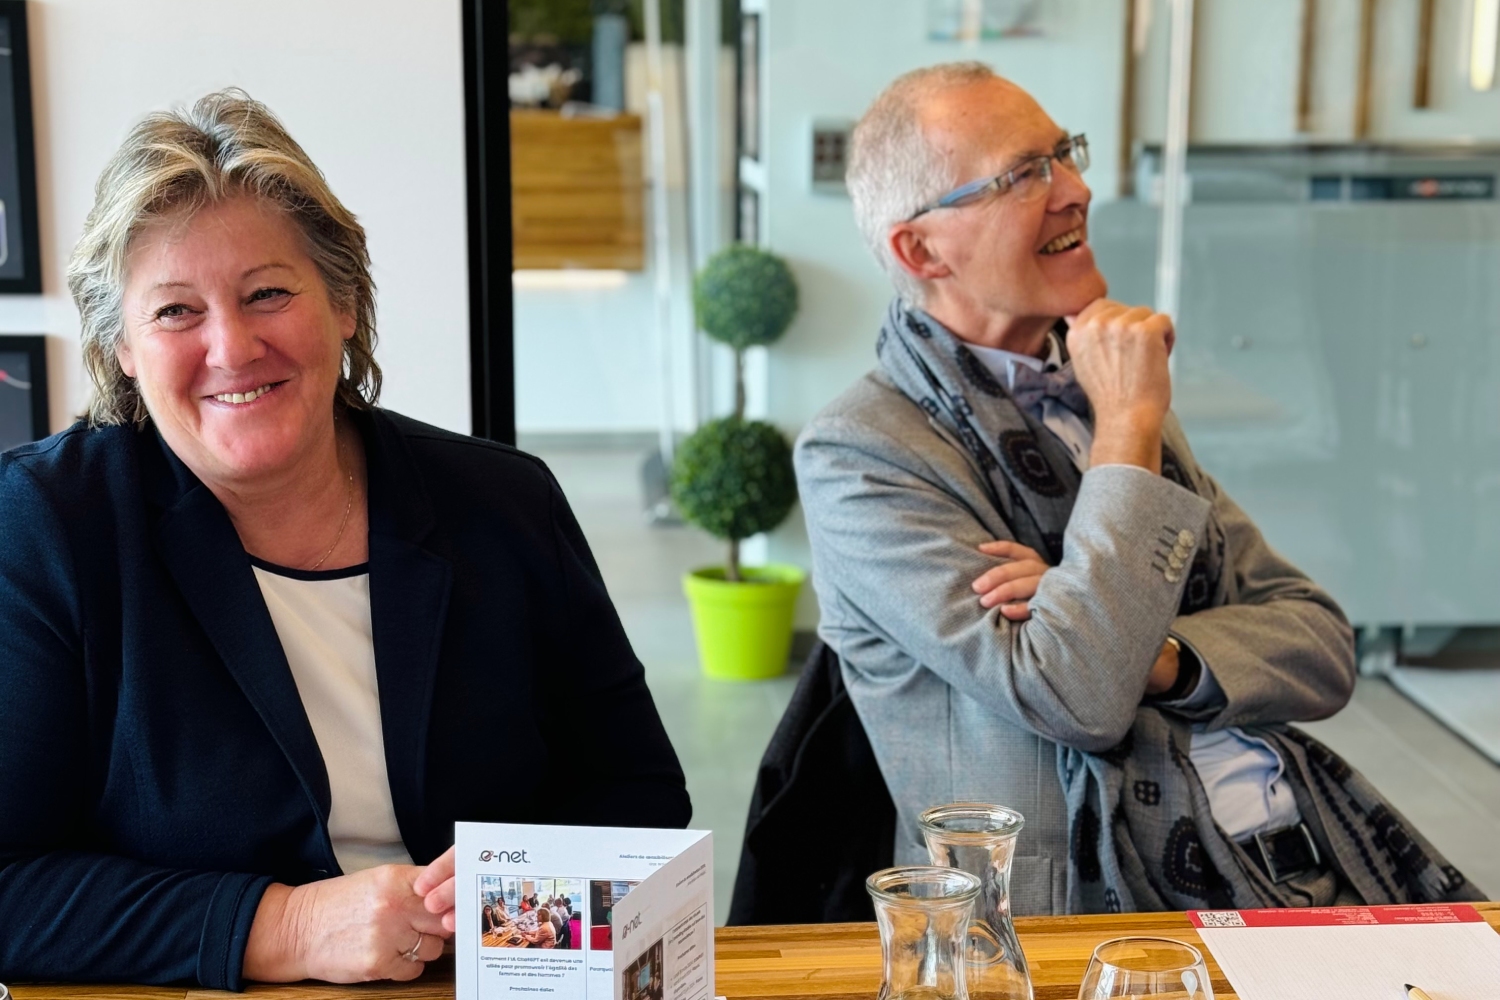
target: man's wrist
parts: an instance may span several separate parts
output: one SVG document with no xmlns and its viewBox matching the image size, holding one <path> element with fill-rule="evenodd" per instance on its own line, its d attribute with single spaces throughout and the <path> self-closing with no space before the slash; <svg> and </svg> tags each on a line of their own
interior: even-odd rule
<svg viewBox="0 0 1500 1000">
<path fill-rule="evenodd" d="M 1161 444 L 1163 420 L 1151 414 L 1127 414 L 1117 417 L 1097 417 L 1090 453 L 1090 466 L 1117 464 L 1135 465 L 1157 474 L 1161 472 Z"/>
<path fill-rule="evenodd" d="M 1202 663 L 1191 649 L 1172 636 L 1168 636 L 1165 642 L 1176 650 L 1178 669 L 1177 677 L 1168 689 L 1152 697 L 1152 701 L 1165 702 L 1181 701 L 1194 691 L 1202 677 Z"/>
</svg>

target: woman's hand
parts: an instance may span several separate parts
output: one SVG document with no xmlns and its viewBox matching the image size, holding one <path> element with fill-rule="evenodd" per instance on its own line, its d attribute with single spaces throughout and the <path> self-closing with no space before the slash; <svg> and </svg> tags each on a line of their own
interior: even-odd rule
<svg viewBox="0 0 1500 1000">
<path fill-rule="evenodd" d="M 996 556 L 1006 560 L 1003 564 L 987 571 L 973 582 L 972 589 L 980 595 L 980 605 L 987 609 L 999 606 L 1000 612 L 1008 620 L 1019 622 L 1030 619 L 1029 599 L 1034 596 L 1042 576 L 1050 567 L 1037 552 L 1014 541 L 999 540 L 979 545 L 979 550 L 986 555 Z"/>
<path fill-rule="evenodd" d="M 414 866 L 387 865 L 296 887 L 274 884 L 265 891 L 252 925 L 243 965 L 245 978 L 275 983 L 313 979 L 335 983 L 414 979 L 421 975 L 426 963 L 443 954 L 444 941 L 453 932 L 440 917 L 428 911 L 413 885 L 422 870 Z M 416 959 L 405 957 L 416 945 Z"/>
<path fill-rule="evenodd" d="M 446 852 L 421 871 L 413 886 L 414 891 L 423 898 L 423 904 L 427 912 L 439 917 L 444 928 L 451 934 L 456 929 L 455 894 L 455 847 L 450 847 Z M 505 914 L 505 922 L 509 923 L 509 915 Z"/>
</svg>

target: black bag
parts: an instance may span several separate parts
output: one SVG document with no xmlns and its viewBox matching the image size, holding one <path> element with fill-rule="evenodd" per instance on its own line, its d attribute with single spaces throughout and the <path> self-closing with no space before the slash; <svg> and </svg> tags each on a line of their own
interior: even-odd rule
<svg viewBox="0 0 1500 1000">
<path fill-rule="evenodd" d="M 763 756 L 748 814 L 744 842 L 727 924 L 738 925 L 872 921 L 875 913 L 864 884 L 867 876 L 893 863 L 896 810 L 866 734 L 842 680 L 838 658 L 821 640 L 812 650 L 787 709 Z"/>
</svg>

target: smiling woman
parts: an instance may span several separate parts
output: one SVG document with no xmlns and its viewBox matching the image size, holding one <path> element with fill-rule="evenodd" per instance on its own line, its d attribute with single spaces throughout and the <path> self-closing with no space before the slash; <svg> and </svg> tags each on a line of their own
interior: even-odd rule
<svg viewBox="0 0 1500 1000">
<path fill-rule="evenodd" d="M 95 393 L 86 418 L 59 435 L 0 454 L 0 972 L 13 979 L 177 981 L 239 990 L 245 981 L 412 979 L 454 931 L 451 843 L 455 820 L 682 827 L 691 812 L 680 768 L 584 539 L 548 469 L 516 450 L 431 428 L 377 407 L 374 291 L 363 229 L 270 111 L 238 91 L 220 92 L 183 111 L 146 117 L 107 165 L 68 273 Z M 493 735 L 492 706 L 501 700 L 538 756 L 497 796 L 484 769 Z M 633 728 L 630 754 L 604 742 L 624 716 Z M 565 726 L 585 735 L 562 743 L 542 737 Z"/>
<path fill-rule="evenodd" d="M 355 337 L 356 315 L 332 300 L 295 224 L 277 206 L 250 195 L 236 195 L 186 214 L 172 215 L 141 228 L 128 255 L 121 315 L 122 328 L 112 360 L 132 383 L 154 425 L 173 451 L 220 497 L 251 554 L 280 565 L 310 569 L 358 564 L 366 559 L 361 532 L 340 532 L 330 548 L 328 526 L 351 508 L 358 454 L 353 427 L 335 420 L 335 399 L 347 344 Z"/>
</svg>

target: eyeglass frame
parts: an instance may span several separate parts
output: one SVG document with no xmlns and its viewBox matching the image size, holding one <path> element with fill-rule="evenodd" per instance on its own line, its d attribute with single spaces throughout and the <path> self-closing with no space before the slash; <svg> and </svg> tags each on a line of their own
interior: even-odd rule
<svg viewBox="0 0 1500 1000">
<path fill-rule="evenodd" d="M 910 222 L 936 209 L 963 206 L 976 196 L 993 190 L 997 196 L 1002 195 L 1015 186 L 1022 178 L 1018 176 L 1028 169 L 1034 169 L 1050 187 L 1054 160 L 1074 168 L 1076 173 L 1083 174 L 1091 163 L 1086 133 L 1079 133 L 1060 141 L 1051 153 L 1030 157 L 998 175 L 973 181 L 956 188 L 933 202 L 919 209 L 904 221 Z"/>
</svg>

